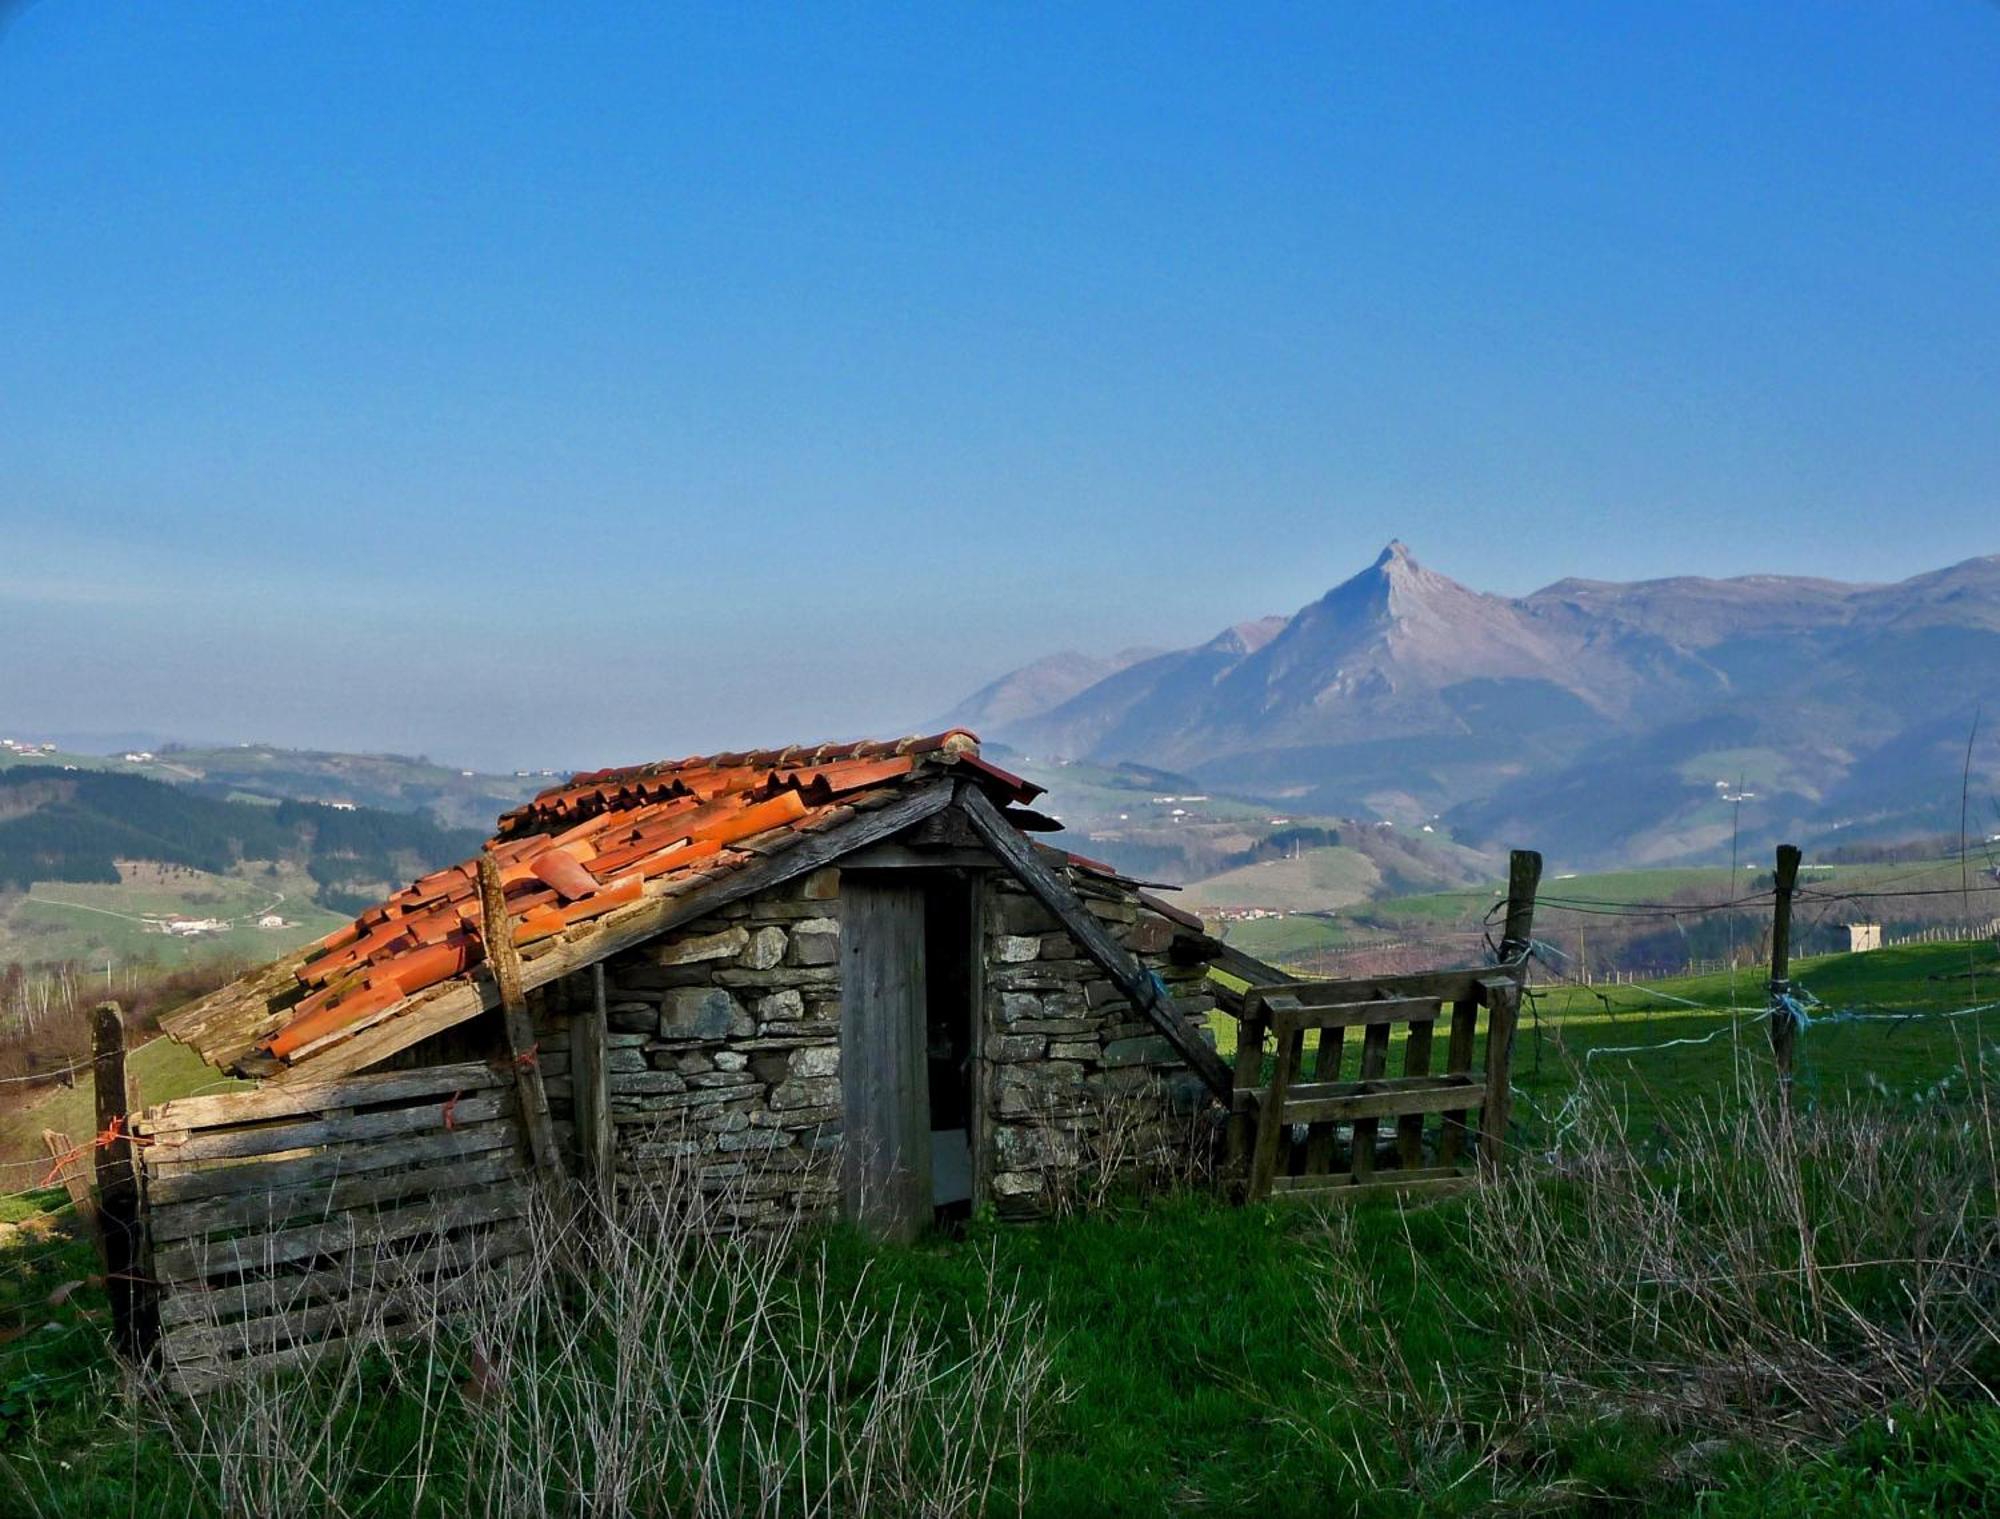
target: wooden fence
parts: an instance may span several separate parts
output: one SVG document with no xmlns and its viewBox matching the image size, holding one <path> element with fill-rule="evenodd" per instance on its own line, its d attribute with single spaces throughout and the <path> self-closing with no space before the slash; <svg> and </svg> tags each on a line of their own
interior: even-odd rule
<svg viewBox="0 0 2000 1519">
<path fill-rule="evenodd" d="M 347 1077 L 331 1083 L 183 1098 L 146 1111 L 131 1123 L 141 1178 L 160 1355 L 168 1371 L 196 1387 L 233 1374 L 301 1361 L 357 1335 L 405 1325 L 464 1299 L 490 1264 L 522 1253 L 531 1191 L 512 1076 L 482 1062 Z"/>
<path fill-rule="evenodd" d="M 1474 1162 L 1499 1163 L 1509 1111 L 1511 1053 L 1521 985 L 1513 971 L 1487 968 L 1355 981 L 1299 982 L 1250 988 L 1244 995 L 1237 1054 L 1231 1140 L 1234 1159 L 1247 1166 L 1246 1197 L 1357 1195 L 1380 1190 L 1435 1192 L 1461 1187 L 1474 1175 Z M 1359 1053 L 1351 1078 L 1342 1080 L 1349 1030 L 1359 1030 Z M 1308 1031 L 1319 1033 L 1312 1079 L 1302 1081 Z M 1401 1074 L 1388 1075 L 1392 1038 L 1403 1029 Z M 1274 1043 L 1273 1070 L 1267 1083 L 1263 1075 L 1267 1033 Z M 1440 1070 L 1434 1030 L 1447 1022 Z"/>
</svg>

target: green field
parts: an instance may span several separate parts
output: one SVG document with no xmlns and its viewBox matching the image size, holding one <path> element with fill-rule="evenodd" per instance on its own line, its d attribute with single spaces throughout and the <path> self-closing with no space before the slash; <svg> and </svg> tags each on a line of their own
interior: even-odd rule
<svg viewBox="0 0 2000 1519">
<path fill-rule="evenodd" d="M 1495 1233 L 1521 1211 L 1542 1230 L 1575 1230 L 1580 1261 L 1647 1242 L 1587 1228 L 1593 1189 L 1543 1153 L 1581 1153 L 1564 1116 L 1589 1076 L 1595 1125 L 1622 1123 L 1675 1198 L 1684 1173 L 1750 1210 L 1761 1244 L 1782 1267 L 1790 1236 L 1762 1193 L 1781 1160 L 1760 1147 L 1719 1149 L 1692 1105 L 1726 1113 L 1757 1108 L 1772 1081 L 1757 977 L 1695 977 L 1652 987 L 1538 990 L 1517 1041 L 1516 1186 L 1406 1209 L 1384 1201 L 1327 1213 L 1297 1203 L 1233 1208 L 1197 1191 L 1126 1200 L 1106 1213 L 1017 1228 L 976 1221 L 966 1234 L 886 1249 L 841 1233 L 805 1246 L 848 1311 L 908 1311 L 960 1346 L 999 1282 L 1045 1314 L 1051 1389 L 1033 1410 L 1023 1509 L 1029 1515 L 1622 1513 L 1683 1514 L 1991 1512 L 2000 1502 L 2000 1419 L 1989 1397 L 1957 1393 L 1918 1412 L 1889 1394 L 1807 1434 L 1774 1434 L 1792 1414 L 1783 1390 L 1743 1405 L 1714 1429 L 1671 1422 L 1595 1391 L 1569 1414 L 1528 1417 L 1516 1309 L 1493 1293 Z M 181 1457 L 156 1420 L 131 1425 L 119 1414 L 94 1293 L 47 1302 L 52 1287 L 88 1272 L 88 1251 L 17 1220 L 59 1199 L 42 1193 L 13 1203 L 20 1262 L 0 1302 L 0 1324 L 28 1331 L 0 1349 L 0 1506 L 24 1513 L 172 1515 L 213 1512 L 214 1458 Z M 2000 1055 L 2000 1008 L 1954 1018 L 1935 1016 L 2000 1001 L 2000 964 L 1989 947 L 1959 943 L 1804 961 L 1798 979 L 1823 1003 L 1799 1043 L 1801 1121 L 1857 1101 L 1893 1133 L 1944 1135 L 1992 1119 L 1973 1085 Z M 466 1512 L 479 1479 L 454 1386 L 464 1366 L 375 1368 L 338 1418 L 341 1444 L 369 1476 L 351 1513 Z M 1875 1206 L 1843 1216 L 1840 1199 L 1870 1152 L 1838 1149 L 1815 1249 L 1837 1240 L 1864 1254 L 1908 1247 L 1906 1225 Z M 1902 1278 L 1878 1267 L 1842 1299 L 1893 1317 Z M 418 1501 L 408 1478 L 418 1451 L 430 1450 L 431 1486 Z M 1981 1173 L 1973 1217 L 1992 1215 L 1990 1155 Z M 327 1387 L 302 1387 L 301 1440 Z M 434 1396 L 417 1397 L 427 1376 L 447 1379 Z M 565 1396 L 554 1382 L 541 1389 L 551 1409 Z"/>
<path fill-rule="evenodd" d="M 1177 904 L 1197 913 L 1211 913 L 1218 907 L 1249 904 L 1294 912 L 1346 907 L 1368 900 L 1382 884 L 1382 873 L 1369 857 L 1355 849 L 1335 846 L 1302 850 L 1297 856 L 1248 864 L 1189 885 L 1175 899 Z"/>
<path fill-rule="evenodd" d="M 174 967 L 212 956 L 259 964 L 320 936 L 348 920 L 313 901 L 314 882 L 300 869 L 251 863 L 226 876 L 184 868 L 127 867 L 120 883 L 37 882 L 29 892 L 0 894 L 0 962 L 41 963 L 71 961 L 100 966 L 107 958 L 121 965 L 142 962 Z M 147 925 L 147 917 L 217 918 L 232 923 L 226 930 L 189 937 L 172 936 Z M 268 910 L 286 919 L 287 928 L 261 930 L 254 921 Z"/>
</svg>

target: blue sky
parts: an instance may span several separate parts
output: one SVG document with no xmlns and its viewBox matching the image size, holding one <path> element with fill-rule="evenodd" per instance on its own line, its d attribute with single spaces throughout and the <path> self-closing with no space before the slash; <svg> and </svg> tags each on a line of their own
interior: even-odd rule
<svg viewBox="0 0 2000 1519">
<path fill-rule="evenodd" d="M 1520 593 L 1557 578 L 1772 571 L 1890 579 L 2000 547 L 2000 5 L 1978 0 L 1852 5 L 765 7 L 39 3 L 12 8 L 0 56 L 0 727 L 395 747 L 483 765 L 602 763 L 739 743 L 907 728 L 999 671 L 1053 649 L 1192 642 L 1241 617 L 1296 608 L 1403 536 L 1422 560 L 1483 589 Z"/>
</svg>

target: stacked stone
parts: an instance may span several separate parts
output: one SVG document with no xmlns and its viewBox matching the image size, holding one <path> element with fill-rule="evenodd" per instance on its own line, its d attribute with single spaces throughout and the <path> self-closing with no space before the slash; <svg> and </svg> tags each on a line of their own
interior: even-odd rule
<svg viewBox="0 0 2000 1519">
<path fill-rule="evenodd" d="M 739 1225 L 753 1226 L 796 1204 L 815 1210 L 835 1206 L 838 1181 L 829 1162 L 841 1120 L 839 1024 L 839 912 L 837 871 L 822 870 L 789 885 L 719 909 L 697 923 L 606 961 L 609 1089 L 620 1184 L 628 1187 L 659 1166 L 689 1167 L 704 1191 L 728 1194 L 722 1208 Z"/>
<path fill-rule="evenodd" d="M 1122 1141 L 1138 1149 L 1172 1144 L 1176 1118 L 1207 1103 L 1206 1089 L 1157 1030 L 1035 899 L 1009 878 L 997 877 L 989 894 L 985 929 L 987 1029 L 984 1049 L 992 1068 L 992 1200 L 1003 1217 L 1040 1216 L 1060 1185 L 1060 1173 L 1096 1163 L 1095 1147 L 1111 1104 L 1127 1105 L 1120 1119 Z M 1070 883 L 1092 913 L 1165 984 L 1189 1024 L 1212 1043 L 1206 1017 L 1216 1004 L 1206 989 L 1204 965 L 1176 965 L 1169 954 L 1177 929 L 1166 917 L 1142 907 L 1134 896 L 1094 877 L 1074 872 Z"/>
</svg>

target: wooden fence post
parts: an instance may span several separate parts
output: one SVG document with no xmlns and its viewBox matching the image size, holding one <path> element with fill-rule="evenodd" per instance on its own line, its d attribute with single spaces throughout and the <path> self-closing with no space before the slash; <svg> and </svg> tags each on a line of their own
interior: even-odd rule
<svg viewBox="0 0 2000 1519">
<path fill-rule="evenodd" d="M 114 1337 L 119 1352 L 136 1361 L 148 1355 L 154 1337 L 146 1331 L 148 1299 L 140 1279 L 143 1257 L 139 1189 L 132 1144 L 128 1134 L 130 1099 L 125 1058 L 125 1028 L 121 1010 L 116 1002 L 105 1002 L 94 1010 L 92 1029 L 96 1132 L 94 1169 L 98 1195 L 97 1216 Z"/>
<path fill-rule="evenodd" d="M 1513 850 L 1510 855 L 1507 907 L 1503 935 L 1498 954 L 1503 964 L 1526 955 L 1531 945 L 1537 893 L 1544 860 L 1539 852 L 1530 850 Z"/>
<path fill-rule="evenodd" d="M 1790 997 L 1789 956 L 1792 903 L 1802 854 L 1797 846 L 1785 844 L 1776 849 L 1775 888 L 1771 943 L 1769 1034 L 1778 1076 L 1781 1110 L 1789 1113 L 1797 1026 L 1790 1010 L 1781 999 Z"/>
<path fill-rule="evenodd" d="M 553 1176 L 559 1168 L 545 1086 L 539 1066 L 532 1018 L 527 1008 L 520 963 L 497 861 L 488 853 L 480 854 L 477 865 L 481 907 L 481 944 L 499 993 L 508 1050 L 514 1067 L 519 1111 L 536 1170 Z"/>
</svg>

